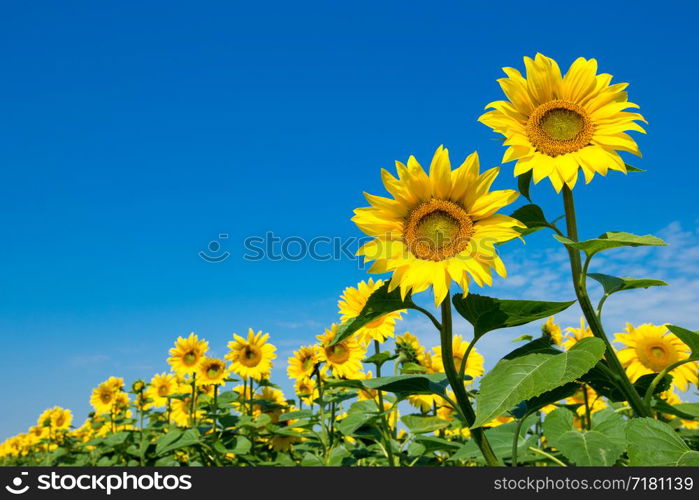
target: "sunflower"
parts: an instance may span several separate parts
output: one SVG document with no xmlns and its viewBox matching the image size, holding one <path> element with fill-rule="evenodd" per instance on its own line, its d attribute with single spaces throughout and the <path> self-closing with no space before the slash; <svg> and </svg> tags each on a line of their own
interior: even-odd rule
<svg viewBox="0 0 699 500">
<path fill-rule="evenodd" d="M 178 427 L 188 427 L 191 423 L 191 410 L 192 400 L 190 395 L 181 399 L 177 398 L 172 400 L 171 405 L 170 418 Z M 200 419 L 203 414 L 203 410 L 195 410 L 195 419 Z"/>
<path fill-rule="evenodd" d="M 346 322 L 358 316 L 365 306 L 370 296 L 383 285 L 383 280 L 374 281 L 371 277 L 369 280 L 358 283 L 357 287 L 347 287 L 343 292 L 338 303 L 339 311 L 342 323 Z M 398 310 L 384 315 L 372 321 L 357 331 L 356 334 L 361 342 L 366 345 L 375 340 L 379 342 L 383 342 L 388 338 L 394 336 L 395 322 L 401 319 L 401 315 L 406 310 Z"/>
<path fill-rule="evenodd" d="M 645 120 L 641 114 L 623 110 L 640 107 L 628 101 L 625 83 L 610 85 L 612 76 L 608 74 L 597 74 L 597 60 L 577 58 L 563 77 L 554 59 L 537 54 L 534 60 L 525 56 L 526 78 L 513 68 L 502 68 L 508 77 L 498 80 L 508 100 L 490 103 L 486 108 L 494 108 L 479 117 L 480 121 L 505 137 L 504 145 L 508 146 L 502 162 L 517 161 L 514 171 L 516 177 L 531 170 L 535 184 L 547 176 L 558 193 L 565 183 L 572 190 L 578 180 L 578 169 L 582 169 L 586 182 L 590 182 L 596 173 L 606 175 L 609 169 L 627 173 L 627 168 L 618 151 L 624 151 L 641 156 L 637 145 L 626 131 L 646 132 L 636 122 Z"/>
<path fill-rule="evenodd" d="M 439 396 L 431 394 L 414 394 L 408 396 L 408 402 L 414 407 L 418 409 L 423 412 L 428 412 L 433 410 L 435 406 L 439 401 Z"/>
<path fill-rule="evenodd" d="M 254 394 L 253 415 L 257 416 L 263 414 L 270 416 L 272 423 L 277 423 L 282 413 L 287 408 L 287 401 L 282 391 L 268 386 L 263 386 Z"/>
<path fill-rule="evenodd" d="M 199 363 L 196 382 L 200 385 L 223 385 L 229 373 L 229 369 L 224 361 L 219 359 L 204 357 Z"/>
<path fill-rule="evenodd" d="M 120 379 L 111 376 L 108 380 L 98 385 L 92 392 L 90 399 L 90 403 L 98 415 L 100 414 L 111 413 L 117 402 L 117 398 L 121 391 L 121 387 L 123 387 L 123 379 L 121 385 L 118 383 Z"/>
<path fill-rule="evenodd" d="M 296 381 L 294 387 L 296 395 L 305 403 L 309 405 L 312 405 L 319 395 L 316 382 L 312 378 L 306 377 L 296 378 Z"/>
<path fill-rule="evenodd" d="M 448 294 L 451 281 L 456 281 L 467 295 L 471 278 L 480 286 L 492 284 L 492 269 L 502 277 L 506 276 L 505 267 L 495 249 L 495 245 L 519 236 L 517 229 L 524 227 L 518 220 L 495 212 L 517 199 L 517 191 L 507 190 L 488 192 L 499 171 L 497 167 L 480 174 L 478 157 L 476 153 L 471 154 L 460 167 L 452 171 L 447 149 L 440 146 L 434 154 L 428 175 L 414 157 L 409 158 L 407 166 L 397 161 L 398 179 L 383 169 L 382 177 L 385 188 L 394 198 L 389 198 L 365 194 L 371 206 L 356 209 L 352 219 L 361 230 L 374 239 L 361 247 L 357 253 L 373 263 L 369 271 L 374 274 L 392 272 L 389 292 L 399 287 L 403 298 L 410 292 L 417 293 L 433 286 L 435 304 L 439 305 Z"/>
<path fill-rule="evenodd" d="M 409 332 L 405 332 L 403 335 L 397 336 L 395 340 L 396 344 L 396 351 L 403 363 L 409 363 L 420 364 L 425 355 L 425 350 L 417 338 Z"/>
<path fill-rule="evenodd" d="M 290 379 L 301 379 L 310 377 L 313 374 L 315 367 L 318 363 L 318 353 L 319 349 L 318 346 L 303 346 L 292 354 L 294 355 L 288 359 L 287 373 Z"/>
<path fill-rule="evenodd" d="M 153 376 L 146 391 L 146 396 L 152 400 L 153 406 L 158 407 L 163 407 L 167 405 L 168 397 L 178 392 L 179 384 L 174 374 L 161 373 Z"/>
<path fill-rule="evenodd" d="M 366 350 L 358 341 L 354 336 L 347 337 L 334 345 L 330 345 L 337 333 L 338 328 L 338 324 L 333 324 L 330 329 L 326 329 L 323 335 L 316 336 L 321 344 L 318 353 L 319 361 L 325 362 L 335 377 L 342 378 L 356 378 L 361 371 L 362 367 L 362 361 L 365 356 Z"/>
<path fill-rule="evenodd" d="M 554 322 L 554 318 L 555 317 L 551 316 L 542 327 L 542 333 L 545 337 L 549 338 L 551 343 L 558 346 L 561 346 L 563 341 L 562 331 L 560 326 Z"/>
<path fill-rule="evenodd" d="M 264 334 L 260 331 L 256 333 L 250 328 L 246 339 L 234 333 L 234 340 L 228 343 L 229 353 L 224 357 L 232 362 L 232 371 L 244 378 L 251 377 L 257 380 L 268 378 L 272 367 L 272 360 L 276 358 L 276 347 L 268 342 L 269 336 L 268 332 Z"/>
<path fill-rule="evenodd" d="M 635 327 L 628 322 L 625 333 L 617 333 L 614 340 L 626 346 L 617 352 L 619 359 L 626 370 L 629 377 L 633 382 L 644 374 L 657 373 L 680 360 L 687 359 L 689 355 L 689 348 L 677 337 L 664 326 L 645 324 Z M 672 383 L 682 391 L 686 391 L 690 382 L 696 386 L 698 381 L 697 369 L 699 364 L 695 362 L 690 362 L 671 370 Z"/>
<path fill-rule="evenodd" d="M 196 334 L 192 333 L 186 338 L 178 337 L 174 347 L 169 350 L 170 356 L 167 361 L 175 372 L 181 375 L 192 374 L 196 372 L 198 364 L 208 350 L 208 342 L 204 340 L 200 340 Z"/>
<path fill-rule="evenodd" d="M 570 327 L 566 328 L 566 333 L 563 337 L 562 345 L 566 350 L 570 350 L 575 344 L 584 338 L 593 337 L 593 334 L 588 325 L 587 327 L 583 317 L 580 318 L 580 328 L 574 328 Z"/>
<path fill-rule="evenodd" d="M 484 374 L 484 357 L 473 348 L 469 354 L 464 373 L 474 379 Z M 459 371 L 464 358 L 465 353 L 469 346 L 468 342 L 464 341 L 460 335 L 455 335 L 452 340 L 453 360 L 456 370 Z M 435 369 L 439 372 L 444 373 L 444 367 L 441 346 L 433 347 L 434 355 L 433 360 Z"/>
<path fill-rule="evenodd" d="M 59 407 L 54 407 L 51 411 L 51 425 L 54 430 L 66 430 L 70 428 L 73 418 L 72 412 L 70 410 Z"/>
</svg>

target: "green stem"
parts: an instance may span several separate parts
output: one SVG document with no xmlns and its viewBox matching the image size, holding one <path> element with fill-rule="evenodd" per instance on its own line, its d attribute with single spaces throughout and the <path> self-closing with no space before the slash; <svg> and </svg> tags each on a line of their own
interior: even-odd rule
<svg viewBox="0 0 699 500">
<path fill-rule="evenodd" d="M 651 383 L 646 391 L 644 398 L 644 402 L 646 406 L 650 407 L 652 397 L 655 392 L 656 387 L 669 372 L 682 365 L 691 362 L 697 361 L 697 358 L 691 357 L 679 361 L 670 365 L 657 374 Z"/>
<path fill-rule="evenodd" d="M 524 416 L 516 421 L 515 430 L 512 446 L 512 459 L 511 466 L 516 468 L 518 457 L 518 441 L 522 425 L 527 418 L 528 418 L 531 413 L 526 413 Z"/>
<path fill-rule="evenodd" d="M 470 427 L 475 420 L 475 413 L 471 405 L 463 383 L 463 379 L 459 378 L 454 362 L 452 340 L 452 323 L 451 302 L 447 297 L 441 304 L 442 319 L 441 340 L 442 360 L 446 376 L 455 395 L 459 407 L 465 419 L 466 425 Z M 489 466 L 499 466 L 501 463 L 493 451 L 482 428 L 471 428 L 471 434 L 475 442 L 481 451 L 486 461 Z"/>
<path fill-rule="evenodd" d="M 587 385 L 583 384 L 582 388 L 585 411 L 585 422 L 584 426 L 587 430 L 591 430 L 591 414 L 588 394 Z"/>
<path fill-rule="evenodd" d="M 213 425 L 213 429 L 214 433 L 217 431 L 218 423 L 218 385 L 214 385 L 213 410 L 214 409 Z"/>
<path fill-rule="evenodd" d="M 463 380 L 465 374 L 465 370 L 467 366 L 467 361 L 470 354 L 476 342 L 475 336 L 474 338 L 469 344 L 466 350 L 462 360 L 461 365 L 459 369 L 459 378 Z"/>
<path fill-rule="evenodd" d="M 439 321 L 435 318 L 435 316 L 425 309 L 414 304 L 413 308 L 421 312 L 429 318 L 437 330 L 440 331 L 442 330 L 442 326 Z"/>
<path fill-rule="evenodd" d="M 196 373 L 193 373 L 191 385 L 192 391 L 191 390 L 190 413 L 190 427 L 194 427 L 196 424 L 195 410 L 196 400 Z"/>
<path fill-rule="evenodd" d="M 529 447 L 529 450 L 533 452 L 541 455 L 547 458 L 562 467 L 566 467 L 568 466 L 557 458 L 541 449 L 534 447 Z"/>
<path fill-rule="evenodd" d="M 643 417 L 650 417 L 651 413 L 630 381 L 603 329 L 601 322 L 590 300 L 586 287 L 586 275 L 583 270 L 580 253 L 578 250 L 566 247 L 568 251 L 574 288 L 580 306 L 594 336 L 601 339 L 605 344 L 605 358 L 613 371 L 616 375 L 622 391 L 636 414 Z M 575 242 L 579 241 L 578 236 L 576 217 L 573 195 L 572 191 L 565 185 L 563 191 L 563 197 L 568 238 Z M 585 271 L 589 264 L 589 257 L 585 264 Z"/>
<path fill-rule="evenodd" d="M 387 456 L 390 467 L 395 467 L 395 460 L 392 449 L 391 442 L 391 432 L 384 405 L 383 392 L 379 389 L 377 391 L 379 407 L 385 435 Z M 376 361 L 375 365 L 377 378 L 381 376 L 381 363 Z M 380 351 L 380 343 L 376 340 L 374 340 L 374 344 L 375 354 L 378 355 Z"/>
<path fill-rule="evenodd" d="M 324 458 L 324 462 L 328 463 L 327 462 L 329 454 L 328 451 L 328 434 L 325 420 L 325 416 L 323 395 L 324 391 L 323 390 L 322 377 L 319 368 L 316 371 L 318 390 L 318 398 L 319 412 L 321 427 L 321 442 L 323 446 Z"/>
</svg>

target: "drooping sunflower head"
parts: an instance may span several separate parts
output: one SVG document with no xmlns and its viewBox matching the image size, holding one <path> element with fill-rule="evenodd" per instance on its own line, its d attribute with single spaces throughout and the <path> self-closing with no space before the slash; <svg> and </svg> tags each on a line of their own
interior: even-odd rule
<svg viewBox="0 0 699 500">
<path fill-rule="evenodd" d="M 315 368 L 319 361 L 318 356 L 319 346 L 303 346 L 294 352 L 293 356 L 288 359 L 287 373 L 290 379 L 294 379 L 309 378 L 313 373 Z"/>
<path fill-rule="evenodd" d="M 331 370 L 334 376 L 340 378 L 356 378 L 361 371 L 362 367 L 362 361 L 365 356 L 366 350 L 354 336 L 350 336 L 335 344 L 331 345 L 338 331 L 338 324 L 333 324 L 330 328 L 325 330 L 324 334 L 317 337 L 320 342 L 320 348 L 318 353 L 319 361 L 326 363 L 327 367 Z"/>
<path fill-rule="evenodd" d="M 420 364 L 425 354 L 425 350 L 417 338 L 409 332 L 405 332 L 404 334 L 396 337 L 396 350 L 398 355 L 400 356 L 401 362 L 406 363 Z"/>
<path fill-rule="evenodd" d="M 313 402 L 318 398 L 319 394 L 315 380 L 307 377 L 301 377 L 296 379 L 294 386 L 296 395 L 305 403 L 309 405 L 314 403 Z"/>
<path fill-rule="evenodd" d="M 357 253 L 373 263 L 368 272 L 375 273 L 393 272 L 388 290 L 400 287 L 402 297 L 433 287 L 435 304 L 439 305 L 447 296 L 451 282 L 455 280 L 467 294 L 471 279 L 481 286 L 492 284 L 492 270 L 504 277 L 507 273 L 494 245 L 520 236 L 517 228 L 524 227 L 518 220 L 495 212 L 517 199 L 518 193 L 512 190 L 488 192 L 499 171 L 496 167 L 481 174 L 477 153 L 471 154 L 459 168 L 452 171 L 447 149 L 440 146 L 434 154 L 428 175 L 414 157 L 410 157 L 406 165 L 396 162 L 398 179 L 383 169 L 382 177 L 385 188 L 393 197 L 389 198 L 365 194 L 371 206 L 356 209 L 353 220 L 361 230 L 374 239 L 362 246 Z"/>
<path fill-rule="evenodd" d="M 618 356 L 632 381 L 637 380 L 640 376 L 651 373 L 657 373 L 680 360 L 687 359 L 689 355 L 689 348 L 663 325 L 644 324 L 637 327 L 627 323 L 625 332 L 616 334 L 614 340 L 626 346 L 618 351 Z M 689 382 L 697 386 L 699 362 L 689 362 L 672 370 L 673 384 L 683 391 L 687 390 Z"/>
<path fill-rule="evenodd" d="M 197 370 L 197 366 L 208 350 L 208 342 L 204 340 L 199 340 L 197 334 L 192 333 L 186 338 L 178 337 L 174 347 L 170 349 L 170 355 L 168 362 L 174 371 L 181 375 L 194 374 Z"/>
<path fill-rule="evenodd" d="M 197 384 L 204 386 L 209 385 L 223 385 L 229 373 L 229 369 L 225 361 L 214 358 L 204 357 L 199 364 L 196 379 Z"/>
<path fill-rule="evenodd" d="M 552 317 L 551 315 L 542 327 L 542 332 L 543 336 L 549 339 L 552 344 L 559 346 L 561 346 L 563 341 L 563 337 L 561 327 L 555 323 L 553 315 Z"/>
<path fill-rule="evenodd" d="M 189 427 L 192 422 L 192 403 L 191 396 L 188 396 L 181 399 L 178 398 L 171 401 L 170 420 L 180 427 Z M 199 420 L 203 414 L 202 410 L 196 408 L 194 417 Z"/>
<path fill-rule="evenodd" d="M 562 339 L 562 345 L 566 350 L 570 350 L 575 344 L 584 338 L 593 337 L 593 333 L 589 326 L 586 325 L 584 317 L 580 317 L 580 328 L 567 327 L 565 330 L 566 332 Z"/>
<path fill-rule="evenodd" d="M 502 68 L 508 77 L 497 80 L 508 100 L 491 102 L 486 108 L 493 108 L 480 117 L 480 121 L 505 137 L 504 145 L 508 147 L 503 157 L 503 162 L 516 161 L 515 176 L 532 170 L 534 183 L 548 177 L 557 192 L 565 183 L 571 190 L 577 182 L 579 169 L 582 169 L 586 182 L 590 182 L 596 173 L 606 175 L 609 169 L 627 173 L 626 165 L 619 155 L 620 150 L 641 156 L 637 144 L 626 132 L 631 131 L 645 132 L 636 121 L 645 121 L 641 114 L 624 110 L 639 106 L 628 101 L 625 83 L 611 84 L 612 75 L 597 73 L 597 60 L 577 58 L 563 77 L 556 61 L 538 53 L 534 59 L 525 56 L 526 78 L 513 68 Z"/>
<path fill-rule="evenodd" d="M 231 370 L 238 375 L 244 378 L 251 377 L 257 380 L 268 378 L 273 365 L 272 362 L 276 357 L 276 347 L 268 342 L 269 334 L 261 331 L 256 333 L 250 328 L 246 339 L 234 333 L 234 340 L 228 343 L 229 352 L 226 354 L 225 358 L 232 362 Z"/>
<path fill-rule="evenodd" d="M 161 373 L 153 376 L 146 391 L 148 398 L 152 400 L 153 405 L 157 407 L 163 407 L 167 405 L 168 397 L 177 393 L 179 382 L 174 374 Z"/>
<path fill-rule="evenodd" d="M 484 374 L 484 358 L 474 347 L 469 354 L 464 373 L 470 376 L 474 379 Z M 455 335 L 452 340 L 453 362 L 456 370 L 459 371 L 469 345 L 460 335 Z M 440 345 L 433 348 L 434 353 L 433 362 L 438 372 L 444 373 L 444 360 L 442 354 L 442 349 Z"/>
<path fill-rule="evenodd" d="M 341 316 L 341 322 L 343 323 L 358 316 L 366 304 L 370 296 L 383 285 L 383 280 L 374 281 L 371 277 L 369 280 L 358 283 L 357 288 L 349 287 L 344 290 L 338 302 L 339 311 Z M 357 331 L 356 334 L 362 344 L 369 344 L 373 339 L 383 343 L 387 338 L 394 336 L 395 322 L 401 319 L 401 315 L 406 310 L 401 310 L 386 314 L 372 321 Z"/>
</svg>

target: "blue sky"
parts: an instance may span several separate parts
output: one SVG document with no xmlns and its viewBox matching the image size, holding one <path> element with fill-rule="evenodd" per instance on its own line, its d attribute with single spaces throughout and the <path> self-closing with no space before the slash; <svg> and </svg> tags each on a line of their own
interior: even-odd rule
<svg viewBox="0 0 699 500">
<path fill-rule="evenodd" d="M 498 165 L 504 152 L 490 130 L 475 121 L 485 104 L 502 96 L 496 82 L 503 66 L 522 67 L 522 57 L 540 51 L 567 66 L 578 56 L 598 58 L 601 70 L 631 84 L 630 95 L 649 121 L 649 134 L 638 138 L 644 158 L 630 161 L 648 173 L 631 175 L 612 174 L 576 191 L 582 236 L 594 236 L 607 230 L 663 233 L 676 246 L 657 252 L 619 253 L 604 263 L 620 273 L 675 280 L 673 289 L 633 293 L 633 301 L 610 301 L 609 329 L 619 331 L 625 321 L 670 321 L 699 329 L 694 314 L 699 293 L 699 237 L 696 230 L 696 189 L 699 173 L 683 141 L 697 137 L 697 121 L 685 106 L 697 97 L 693 3 L 675 9 L 607 2 L 572 8 L 560 3 L 550 10 L 519 2 L 482 3 L 436 2 L 418 6 L 399 2 L 305 3 L 271 2 L 256 6 L 234 2 L 111 2 L 6 4 L 0 24 L 4 74 L 0 81 L 0 228 L 0 332 L 3 348 L 0 376 L 4 381 L 0 439 L 25 429 L 44 408 L 57 404 L 74 409 L 79 424 L 89 410 L 89 390 L 112 374 L 131 380 L 165 370 L 167 350 L 177 336 L 194 331 L 210 340 L 214 354 L 222 355 L 230 335 L 252 327 L 270 332 L 280 352 L 280 369 L 292 348 L 311 339 L 336 318 L 336 299 L 343 288 L 367 276 L 353 261 L 243 261 L 243 238 L 271 231 L 280 236 L 360 236 L 350 220 L 353 208 L 364 205 L 362 191 L 383 194 L 378 171 L 413 153 L 426 165 L 438 144 L 449 147 L 454 164 L 478 149 L 483 167 Z M 502 247 L 512 277 L 486 292 L 497 296 L 562 299 L 573 295 L 566 282 L 567 268 L 548 233 Z M 232 256 L 217 265 L 203 261 L 197 254 L 222 232 L 230 235 L 221 245 Z M 514 331 L 484 339 L 483 349 L 490 364 L 510 349 Z M 534 190 L 538 202 L 553 216 L 562 210 L 550 187 L 543 183 Z M 409 317 L 402 329 L 414 329 L 430 344 L 428 328 L 418 319 Z M 510 164 L 495 183 L 498 188 L 515 187 Z M 573 324 L 578 313 L 572 311 L 564 318 Z"/>
</svg>

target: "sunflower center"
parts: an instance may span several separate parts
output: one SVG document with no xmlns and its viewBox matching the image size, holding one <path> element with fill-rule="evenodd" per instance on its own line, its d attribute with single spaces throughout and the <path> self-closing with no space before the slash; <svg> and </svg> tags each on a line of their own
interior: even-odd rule
<svg viewBox="0 0 699 500">
<path fill-rule="evenodd" d="M 314 364 L 312 356 L 307 356 L 302 359 L 301 363 L 304 370 L 310 370 L 312 369 Z"/>
<path fill-rule="evenodd" d="M 562 100 L 554 100 L 543 104 L 536 108 L 530 116 L 526 126 L 528 138 L 538 151 L 552 157 L 576 151 L 588 145 L 592 137 L 593 129 L 592 123 L 586 110 L 577 104 Z"/>
<path fill-rule="evenodd" d="M 197 356 L 195 352 L 193 351 L 188 351 L 183 357 L 183 361 L 187 366 L 191 366 L 195 364 L 197 360 Z"/>
<path fill-rule="evenodd" d="M 661 343 L 653 343 L 636 350 L 639 352 L 639 361 L 649 369 L 655 372 L 659 372 L 677 360 L 677 353 L 668 346 Z"/>
<path fill-rule="evenodd" d="M 158 395 L 161 397 L 165 397 L 167 394 L 168 390 L 167 386 L 161 385 L 158 389 Z"/>
<path fill-rule="evenodd" d="M 404 239 L 409 251 L 419 259 L 437 261 L 445 260 L 458 254 L 467 248 L 470 240 L 474 233 L 472 220 L 463 208 L 455 203 L 445 200 L 433 199 L 420 205 L 410 213 L 405 224 Z"/>
<path fill-rule="evenodd" d="M 250 367 L 254 367 L 258 365 L 262 357 L 260 349 L 252 345 L 248 345 L 242 350 L 240 358 L 240 362 L 245 366 Z"/>
<path fill-rule="evenodd" d="M 111 402 L 112 398 L 112 396 L 110 393 L 106 393 L 106 392 L 101 394 L 100 398 L 103 404 L 107 404 Z"/>
<path fill-rule="evenodd" d="M 345 362 L 349 359 L 350 353 L 348 348 L 343 343 L 339 343 L 332 346 L 325 348 L 326 354 L 329 360 L 334 363 L 341 364 Z"/>
<path fill-rule="evenodd" d="M 213 379 L 219 376 L 221 372 L 221 370 L 219 366 L 215 365 L 208 367 L 207 374 L 208 378 Z"/>
</svg>

